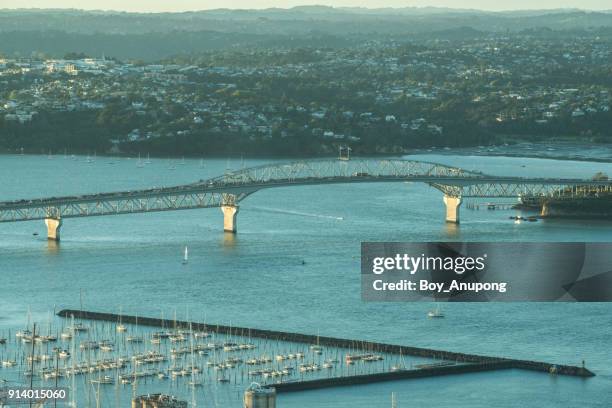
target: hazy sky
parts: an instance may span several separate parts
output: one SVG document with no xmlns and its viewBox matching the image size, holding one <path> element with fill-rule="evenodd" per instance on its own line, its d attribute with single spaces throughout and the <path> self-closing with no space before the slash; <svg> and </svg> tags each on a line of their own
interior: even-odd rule
<svg viewBox="0 0 612 408">
<path fill-rule="evenodd" d="M 186 0 L 0 0 L 0 8 L 67 8 L 117 10 L 150 12 L 198 10 L 220 8 L 258 8 L 279 7 L 286 8 L 301 5 L 321 4 L 335 6 L 388 7 L 423 6 L 431 6 L 461 8 L 473 8 L 491 10 L 525 9 L 568 8 L 597 9 L 612 9 L 612 1 L 608 0 L 504 0 L 500 1 L 488 0 L 309 0 Z"/>
</svg>

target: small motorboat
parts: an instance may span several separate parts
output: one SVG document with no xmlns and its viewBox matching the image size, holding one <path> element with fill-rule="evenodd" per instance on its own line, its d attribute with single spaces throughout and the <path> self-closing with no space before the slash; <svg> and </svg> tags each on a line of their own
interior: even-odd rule
<svg viewBox="0 0 612 408">
<path fill-rule="evenodd" d="M 77 323 L 67 328 L 73 332 L 81 332 L 88 331 L 88 327 L 86 326 L 82 323 Z"/>
</svg>

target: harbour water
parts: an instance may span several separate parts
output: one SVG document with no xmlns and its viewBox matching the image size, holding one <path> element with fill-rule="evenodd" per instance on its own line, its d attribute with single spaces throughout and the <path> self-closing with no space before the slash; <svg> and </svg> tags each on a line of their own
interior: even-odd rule
<svg viewBox="0 0 612 408">
<path fill-rule="evenodd" d="M 445 225 L 441 192 L 420 183 L 377 183 L 280 188 L 260 191 L 241 202 L 237 236 L 222 233 L 222 213 L 216 209 L 73 219 L 64 220 L 61 245 L 46 242 L 44 222 L 0 223 L 0 331 L 23 329 L 29 312 L 33 321 L 46 322 L 50 312 L 64 308 L 86 309 L 152 316 L 159 316 L 161 311 L 175 311 L 180 318 L 235 325 L 362 339 L 472 353 L 581 365 L 582 359 L 597 376 L 590 379 L 565 378 L 520 371 L 471 374 L 281 395 L 278 400 L 279 407 L 390 407 L 390 392 L 396 392 L 400 406 L 485 407 L 547 407 L 568 406 L 607 407 L 612 399 L 612 363 L 609 352 L 612 336 L 612 305 L 600 303 L 525 303 L 447 304 L 444 319 L 426 319 L 430 303 L 362 303 L 360 291 L 359 258 L 360 241 L 609 241 L 612 236 L 612 221 L 547 220 L 517 224 L 507 218 L 515 210 L 479 211 L 462 210 L 461 226 Z M 186 183 L 222 174 L 228 166 L 227 160 L 184 160 L 151 159 L 152 163 L 139 168 L 137 159 L 98 157 L 93 161 L 82 157 L 0 156 L 0 200 L 80 194 Z M 523 158 L 446 155 L 425 154 L 411 157 L 500 175 L 572 177 L 590 177 L 600 170 L 612 175 L 612 164 Z M 240 392 L 223 392 L 199 406 L 240 406 Z M 189 264 L 181 265 L 184 246 L 189 246 Z M 263 163 L 269 160 L 244 160 L 245 167 Z M 236 169 L 243 164 L 233 159 L 228 165 Z"/>
</svg>

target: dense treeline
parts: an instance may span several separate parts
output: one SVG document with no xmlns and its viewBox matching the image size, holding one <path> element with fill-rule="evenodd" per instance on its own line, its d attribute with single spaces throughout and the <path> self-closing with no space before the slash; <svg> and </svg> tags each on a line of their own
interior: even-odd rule
<svg viewBox="0 0 612 408">
<path fill-rule="evenodd" d="M 130 153 L 148 152 L 152 154 L 176 156 L 239 155 L 276 155 L 305 156 L 335 154 L 337 146 L 347 144 L 346 141 L 314 136 L 309 129 L 289 128 L 290 136 L 283 135 L 280 129 L 275 129 L 270 137 L 254 137 L 252 132 L 219 132 L 204 128 L 193 128 L 189 133 L 130 142 L 123 137 L 128 131 L 142 125 L 143 119 L 137 116 L 113 116 L 106 110 L 99 112 L 60 112 L 39 114 L 30 123 L 22 124 L 0 120 L 0 145 L 4 151 L 18 151 L 22 148 L 29 152 L 42 153 L 67 151 L 86 153 L 110 151 L 114 146 L 123 152 Z M 405 132 L 390 124 L 384 123 L 364 129 L 355 129 L 353 133 L 359 140 L 348 142 L 356 154 L 398 153 L 413 148 L 480 145 L 496 142 L 497 138 L 492 134 L 459 120 L 447 126 L 448 131 L 443 134 L 424 132 Z"/>
<path fill-rule="evenodd" d="M 30 122 L 26 124 L 0 119 L 0 145 L 4 150 L 15 151 L 23 148 L 27 151 L 38 153 L 51 151 L 56 152 L 62 151 L 67 148 L 80 152 L 107 151 L 111 145 L 109 139 L 112 133 L 110 129 L 97 125 L 96 120 L 97 113 L 90 111 L 82 112 L 41 112 Z"/>
</svg>

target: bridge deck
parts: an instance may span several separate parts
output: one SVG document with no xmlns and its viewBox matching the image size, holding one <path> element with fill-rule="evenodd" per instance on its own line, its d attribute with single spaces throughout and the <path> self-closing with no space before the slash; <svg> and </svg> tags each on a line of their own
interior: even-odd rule
<svg viewBox="0 0 612 408">
<path fill-rule="evenodd" d="M 449 196 L 462 197 L 516 197 L 523 196 L 546 197 L 568 197 L 592 195 L 612 191 L 612 181 L 607 180 L 577 179 L 529 178 L 493 176 L 434 163 L 405 160 L 385 160 L 353 160 L 349 161 L 327 160 L 268 165 L 249 168 L 190 184 L 141 190 L 103 193 L 75 196 L 42 198 L 0 202 L 0 222 L 23 221 L 50 218 L 64 218 L 215 207 L 227 204 L 234 205 L 254 192 L 265 188 L 342 183 L 401 182 L 421 182 L 429 184 Z"/>
</svg>

